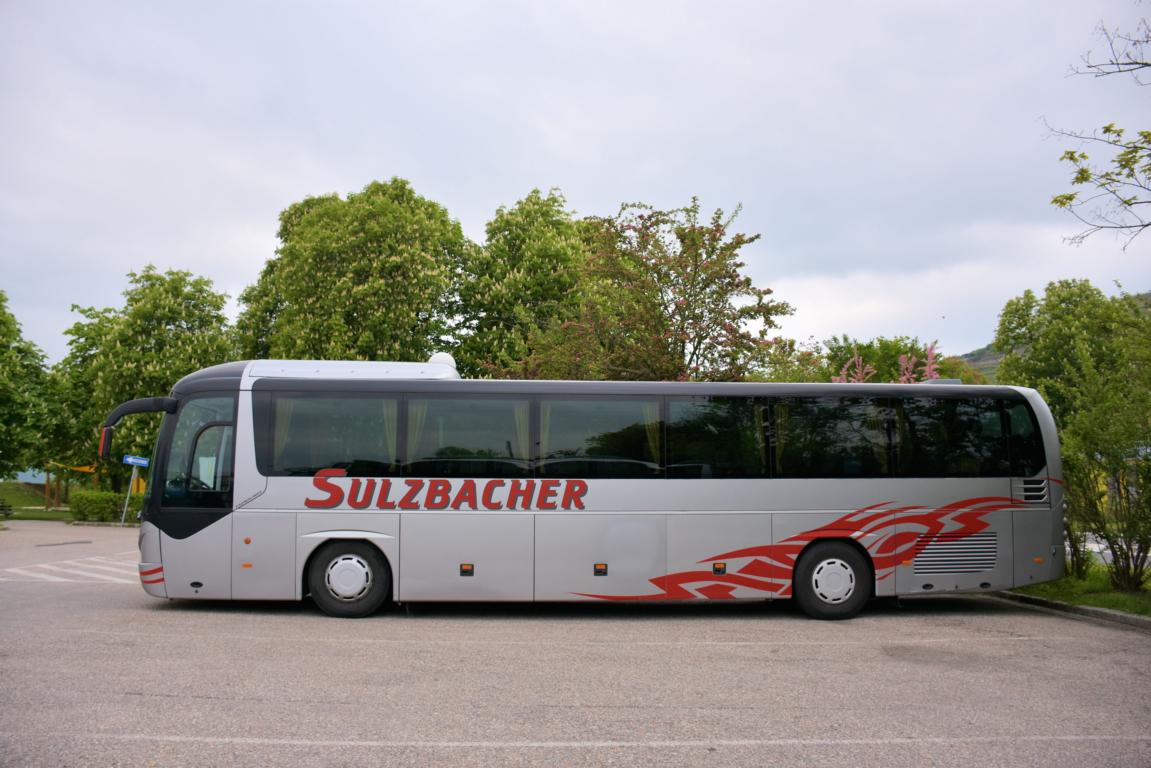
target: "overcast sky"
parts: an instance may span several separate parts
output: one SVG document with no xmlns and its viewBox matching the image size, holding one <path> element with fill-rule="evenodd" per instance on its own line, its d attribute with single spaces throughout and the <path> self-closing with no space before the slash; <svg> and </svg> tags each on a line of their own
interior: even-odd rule
<svg viewBox="0 0 1151 768">
<path fill-rule="evenodd" d="M 55 362 L 67 352 L 63 331 L 78 318 L 69 306 L 120 306 L 128 272 L 152 264 L 204 274 L 235 299 L 275 252 L 278 213 L 304 196 L 357 191 L 372 180 L 403 176 L 423 195 L 443 204 L 476 241 L 497 207 L 513 204 L 533 188 L 560 188 L 577 215 L 612 214 L 624 200 L 674 208 L 699 195 L 704 209 L 744 207 L 737 228 L 763 237 L 745 251 L 748 273 L 798 309 L 782 326 L 791 337 L 913 335 L 956 355 L 990 342 L 1002 304 L 1024 290 L 1064 277 L 1088 278 L 1110 292 L 1116 280 L 1133 293 L 1151 289 L 1151 234 L 1122 251 L 1122 241 L 1100 234 L 1078 248 L 1065 243 L 1077 222 L 1048 203 L 1053 194 L 1069 190 L 1069 170 L 1057 160 L 1067 143 L 1049 136 L 1043 120 L 1062 129 L 1088 130 L 1112 121 L 1138 129 L 1151 124 L 1151 91 L 1124 79 L 1068 76 L 1084 51 L 1100 48 L 1096 25 L 1132 29 L 1149 7 L 1125 0 L 804 3 L 784 2 L 287 3 L 24 2 L 0 1 L 0 285 L 25 333 Z"/>
</svg>

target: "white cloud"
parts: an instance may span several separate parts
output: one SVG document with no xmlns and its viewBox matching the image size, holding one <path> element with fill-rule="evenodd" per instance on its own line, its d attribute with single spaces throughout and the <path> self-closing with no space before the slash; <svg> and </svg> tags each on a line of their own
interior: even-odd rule
<svg viewBox="0 0 1151 768">
<path fill-rule="evenodd" d="M 1088 128 L 1112 120 L 1134 125 L 1147 110 L 1123 80 L 1066 77 L 1101 17 L 1122 28 L 1144 12 L 1126 0 L 1055 4 L 1042 0 L 971 0 L 963 5 L 875 1 L 838 4 L 603 2 L 300 5 L 246 1 L 223 7 L 112 0 L 0 4 L 0 279 L 26 335 L 59 360 L 72 305 L 115 306 L 127 273 L 150 263 L 204 274 L 235 297 L 274 252 L 278 212 L 304 196 L 356 191 L 372 180 L 399 175 L 442 205 L 477 239 L 497 206 L 513 204 L 534 188 L 560 187 L 579 214 L 611 214 L 629 200 L 672 208 L 698 194 L 704 208 L 744 206 L 738 229 L 765 234 L 748 268 L 800 311 L 785 327 L 797 336 L 907 334 L 939 338 L 950 352 L 986 343 L 1005 299 L 1060 275 L 1089 276 L 1102 285 L 1117 276 L 1137 291 L 1151 286 L 1146 273 L 1108 265 L 1114 242 L 1100 239 L 1076 251 L 1059 242 L 1074 225 L 1046 202 L 1068 185 L 1059 142 L 1045 141 L 1040 115 L 1066 128 Z"/>
<path fill-rule="evenodd" d="M 1061 238 L 1067 231 L 996 223 L 980 223 L 953 232 L 956 248 L 975 255 L 969 261 L 926 263 L 922 269 L 899 271 L 856 270 L 788 277 L 770 283 L 777 298 L 793 303 L 797 313 L 781 322 L 783 334 L 794 338 L 823 340 L 844 333 L 863 340 L 879 336 L 918 336 L 922 341 L 939 340 L 943 353 L 963 354 L 993 341 L 999 311 L 1009 299 L 1030 288 L 1040 294 L 1049 282 L 1062 279 L 1088 279 L 1107 293 L 1117 293 L 1116 280 L 1129 292 L 1151 291 L 1151 241 L 1133 243 L 1125 253 L 1114 239 L 1101 234 L 1076 247 L 1066 245 Z"/>
</svg>

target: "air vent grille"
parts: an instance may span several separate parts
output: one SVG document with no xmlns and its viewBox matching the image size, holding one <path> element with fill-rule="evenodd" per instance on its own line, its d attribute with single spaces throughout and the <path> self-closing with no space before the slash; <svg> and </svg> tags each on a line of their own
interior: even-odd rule
<svg viewBox="0 0 1151 768">
<path fill-rule="evenodd" d="M 924 575 L 935 574 L 975 573 L 994 570 L 997 560 L 997 532 L 982 532 L 968 535 L 956 534 L 939 534 L 928 538 L 928 543 L 914 559 L 914 573 Z"/>
<path fill-rule="evenodd" d="M 1021 479 L 1013 481 L 1013 494 L 1016 499 L 1027 504 L 1046 505 L 1050 503 L 1048 479 Z"/>
</svg>

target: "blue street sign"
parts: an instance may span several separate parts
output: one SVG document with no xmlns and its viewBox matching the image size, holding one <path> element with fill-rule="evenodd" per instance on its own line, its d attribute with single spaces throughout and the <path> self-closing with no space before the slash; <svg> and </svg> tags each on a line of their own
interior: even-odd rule
<svg viewBox="0 0 1151 768">
<path fill-rule="evenodd" d="M 149 459 L 145 457 L 134 456 L 130 455 L 124 455 L 123 459 L 123 463 L 129 465 L 147 468 L 149 465 Z"/>
</svg>

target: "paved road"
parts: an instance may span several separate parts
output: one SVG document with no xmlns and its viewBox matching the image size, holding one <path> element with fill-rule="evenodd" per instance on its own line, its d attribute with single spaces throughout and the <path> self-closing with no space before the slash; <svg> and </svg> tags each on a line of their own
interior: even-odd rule
<svg viewBox="0 0 1151 768">
<path fill-rule="evenodd" d="M 0 765 L 471 765 L 944 766 L 1151 766 L 1151 636 L 1137 630 L 1103 626 L 982 598 L 939 598 L 881 605 L 851 622 L 825 623 L 804 619 L 787 605 L 572 606 L 422 605 L 358 621 L 336 621 L 298 604 L 171 603 L 152 599 L 121 576 L 135 542 L 135 531 L 12 522 L 0 536 Z"/>
</svg>

